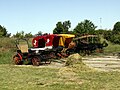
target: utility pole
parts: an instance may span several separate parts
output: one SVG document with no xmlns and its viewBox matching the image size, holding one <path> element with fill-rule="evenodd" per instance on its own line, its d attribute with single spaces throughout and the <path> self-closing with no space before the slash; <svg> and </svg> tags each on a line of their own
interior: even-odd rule
<svg viewBox="0 0 120 90">
<path fill-rule="evenodd" d="M 102 29 L 102 18 L 100 18 L 100 29 Z"/>
</svg>

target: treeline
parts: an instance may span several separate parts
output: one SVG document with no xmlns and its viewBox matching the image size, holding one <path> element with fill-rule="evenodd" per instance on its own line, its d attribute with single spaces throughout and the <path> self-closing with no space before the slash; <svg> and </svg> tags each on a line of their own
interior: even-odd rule
<svg viewBox="0 0 120 90">
<path fill-rule="evenodd" d="M 71 29 L 71 24 L 70 20 L 62 22 L 57 22 L 56 26 L 53 30 L 53 34 L 63 34 L 67 33 L 71 34 L 75 34 L 76 36 L 77 37 L 88 34 L 101 35 L 107 40 L 111 42 L 116 44 L 120 44 L 120 22 L 116 22 L 114 25 L 113 29 L 112 30 L 96 29 L 98 27 L 93 23 L 91 23 L 93 22 L 89 20 L 85 20 L 77 24 L 75 28 L 73 29 Z M 12 36 L 11 35 L 11 34 L 12 33 L 8 33 L 7 29 L 3 26 L 0 25 L 0 37 L 11 37 L 9 36 L 17 38 L 30 38 L 36 35 L 41 35 L 43 34 L 42 31 L 40 31 L 36 34 L 34 35 L 30 32 L 31 33 L 26 33 L 23 31 L 18 32 Z"/>
</svg>

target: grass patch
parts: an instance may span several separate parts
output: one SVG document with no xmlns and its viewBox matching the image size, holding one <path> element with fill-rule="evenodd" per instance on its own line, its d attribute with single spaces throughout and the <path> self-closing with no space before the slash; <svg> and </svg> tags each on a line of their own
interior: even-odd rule
<svg viewBox="0 0 120 90">
<path fill-rule="evenodd" d="M 6 53 L 6 51 L 0 52 L 0 64 L 12 64 L 12 57 L 14 53 L 13 52 L 8 50 Z"/>
<path fill-rule="evenodd" d="M 81 72 L 83 73 L 79 72 L 79 77 L 82 79 L 86 80 L 87 82 L 81 85 L 81 89 L 86 90 L 119 90 L 120 88 L 120 84 L 119 79 L 120 81 L 120 75 L 119 77 L 120 72 Z"/>
<path fill-rule="evenodd" d="M 20 90 L 57 90 L 102 90 L 119 90 L 120 88 L 120 81 L 119 83 L 120 77 L 120 72 L 102 72 L 94 70 L 90 69 L 92 70 L 87 69 L 85 70 L 81 70 L 81 68 L 77 68 L 77 72 L 75 67 L 64 67 L 59 69 L 53 68 L 46 68 L 30 66 L 31 67 L 25 67 L 9 65 L 0 65 L 0 85 L 0 89 L 3 90 L 15 90 L 13 89 Z M 82 68 L 84 68 L 83 66 Z"/>
<path fill-rule="evenodd" d="M 14 53 L 14 52 L 16 49 L 15 50 L 15 45 L 14 40 L 16 39 L 12 38 L 0 38 L 1 43 L 0 44 L 0 64 L 11 64 L 12 62 L 12 57 Z"/>
<path fill-rule="evenodd" d="M 48 68 L 47 66 L 43 68 L 42 66 L 38 67 L 33 66 L 27 67 L 17 66 L 11 65 L 12 56 L 14 53 L 14 48 L 9 48 L 14 45 L 13 41 L 8 40 L 8 42 L 6 39 L 7 43 L 5 41 L 0 44 L 0 82 L 0 90 L 41 90 L 119 90 L 120 88 L 120 72 L 115 71 L 113 72 L 108 72 L 98 71 L 91 68 L 90 68 L 83 63 L 78 63 L 70 64 L 72 63 L 72 59 L 68 62 L 68 66 L 60 68 Z M 117 45 L 109 44 L 109 46 L 105 48 L 104 53 L 111 53 L 120 51 L 120 45 Z M 10 44 L 8 47 L 7 44 L 10 43 Z M 97 54 L 100 55 L 101 57 L 101 54 Z"/>
<path fill-rule="evenodd" d="M 0 44 L 0 48 L 6 48 L 6 49 L 15 47 L 15 41 L 14 43 L 15 39 L 16 38 L 12 38 L 2 37 L 4 38 L 0 38 L 0 42 L 1 40 Z"/>
<path fill-rule="evenodd" d="M 116 44 L 109 43 L 107 47 L 105 48 L 104 49 L 104 53 L 113 53 L 120 52 L 120 45 Z"/>
</svg>

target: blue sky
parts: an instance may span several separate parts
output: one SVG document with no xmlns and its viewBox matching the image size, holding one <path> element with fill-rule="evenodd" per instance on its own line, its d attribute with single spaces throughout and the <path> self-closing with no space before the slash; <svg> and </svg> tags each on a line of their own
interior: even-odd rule
<svg viewBox="0 0 120 90">
<path fill-rule="evenodd" d="M 18 31 L 19 32 L 23 30 L 26 33 L 32 32 L 30 33 L 35 34 L 39 31 L 41 31 L 44 33 L 52 33 L 52 32 L 55 27 L 57 22 L 60 21 L 64 22 L 62 21 L 70 20 L 71 22 L 71 26 L 70 30 L 74 29 L 75 27 L 78 23 L 87 19 L 93 22 L 99 29 L 101 25 L 102 27 L 102 29 L 112 29 L 114 25 L 117 21 L 120 21 L 120 0 L 0 0 L 0 25 L 6 27 L 7 31 L 10 33 L 14 34 Z M 100 21 L 100 17 L 101 19 L 101 24 Z"/>
</svg>

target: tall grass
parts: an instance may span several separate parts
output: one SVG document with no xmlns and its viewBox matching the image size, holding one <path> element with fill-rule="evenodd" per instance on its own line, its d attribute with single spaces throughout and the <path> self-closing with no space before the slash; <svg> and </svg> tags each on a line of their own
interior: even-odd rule
<svg viewBox="0 0 120 90">
<path fill-rule="evenodd" d="M 0 48 L 4 48 L 9 49 L 13 47 L 15 47 L 15 41 L 14 43 L 15 39 L 16 38 L 7 38 L 3 37 L 5 38 L 0 38 Z"/>
<path fill-rule="evenodd" d="M 12 56 L 13 56 L 15 49 L 16 46 L 15 45 L 14 40 L 16 39 L 12 38 L 0 38 L 0 64 L 11 64 L 12 60 Z"/>
</svg>

